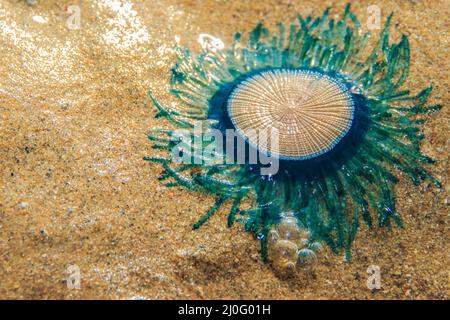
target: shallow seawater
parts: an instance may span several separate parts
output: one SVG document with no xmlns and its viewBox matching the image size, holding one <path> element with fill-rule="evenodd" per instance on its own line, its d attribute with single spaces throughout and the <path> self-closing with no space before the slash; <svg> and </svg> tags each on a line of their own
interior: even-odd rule
<svg viewBox="0 0 450 320">
<path fill-rule="evenodd" d="M 226 208 L 217 214 L 201 230 L 191 231 L 191 225 L 215 202 L 212 197 L 162 186 L 157 179 L 162 170 L 141 160 L 152 151 L 146 138 L 147 131 L 167 124 L 154 119 L 155 111 L 146 95 L 149 88 L 159 101 L 176 109 L 178 102 L 168 93 L 170 70 L 176 59 L 173 47 L 177 42 L 195 51 L 200 50 L 199 35 L 207 34 L 221 40 L 225 46 L 231 44 L 234 33 L 250 31 L 260 20 L 276 31 L 276 22 L 290 22 L 298 15 L 320 15 L 330 2 L 266 1 L 251 2 L 221 0 L 209 1 L 137 1 L 115 0 L 83 1 L 78 5 L 71 1 L 37 1 L 31 6 L 24 1 L 0 0 L 0 251 L 0 298 L 137 298 L 159 299 L 180 298 L 271 298 L 275 299 L 350 298 L 400 299 L 421 298 L 448 298 L 447 243 L 446 224 L 450 186 L 448 179 L 448 73 L 445 36 L 435 30 L 445 30 L 446 3 L 385 1 L 381 7 L 382 23 L 390 12 L 395 11 L 391 33 L 396 41 L 403 33 L 408 35 L 411 48 L 411 71 L 405 87 L 421 89 L 432 83 L 434 87 L 430 102 L 445 105 L 440 112 L 429 116 L 420 150 L 438 162 L 429 169 L 443 184 L 442 192 L 427 183 L 415 188 L 403 175 L 396 189 L 397 208 L 403 216 L 405 227 L 368 232 L 363 226 L 354 243 L 351 263 L 325 249 L 316 267 L 287 278 L 280 276 L 260 260 L 257 242 L 238 225 L 229 230 L 226 226 Z M 366 287 L 369 266 L 380 266 L 382 289 L 373 291 Z M 353 10 L 363 22 L 368 16 L 369 0 L 353 4 Z M 66 282 L 75 265 L 80 275 L 80 289 L 69 289 Z M 346 1 L 334 1 L 330 14 L 342 13 Z"/>
</svg>

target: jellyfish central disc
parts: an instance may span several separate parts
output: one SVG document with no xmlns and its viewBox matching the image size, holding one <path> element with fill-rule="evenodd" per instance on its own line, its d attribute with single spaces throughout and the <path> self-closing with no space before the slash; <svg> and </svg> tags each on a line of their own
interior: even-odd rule
<svg viewBox="0 0 450 320">
<path fill-rule="evenodd" d="M 351 94 L 342 81 L 315 71 L 311 71 L 291 69 L 275 69 L 261 72 L 248 78 L 240 83 L 233 91 L 228 100 L 228 114 L 238 133 L 259 149 L 279 156 L 283 159 L 297 160 L 314 158 L 331 150 L 348 132 L 353 122 L 354 106 Z M 265 132 L 269 135 L 269 139 L 261 139 L 261 132 Z M 270 139 L 272 131 L 277 133 L 279 139 Z M 273 143 L 277 140 L 277 146 Z"/>
</svg>

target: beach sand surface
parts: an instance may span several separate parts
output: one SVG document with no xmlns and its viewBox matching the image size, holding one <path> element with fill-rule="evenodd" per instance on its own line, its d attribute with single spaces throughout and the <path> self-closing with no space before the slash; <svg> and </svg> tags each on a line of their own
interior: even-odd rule
<svg viewBox="0 0 450 320">
<path fill-rule="evenodd" d="M 396 189 L 398 210 L 404 219 L 404 229 L 369 230 L 362 224 L 354 244 L 350 263 L 326 250 L 313 271 L 300 271 L 295 277 L 285 278 L 261 261 L 258 242 L 239 225 L 226 228 L 226 207 L 199 230 L 192 231 L 191 226 L 215 202 L 211 196 L 163 186 L 157 179 L 162 169 L 143 160 L 143 156 L 155 154 L 146 136 L 147 130 L 167 126 L 166 122 L 154 118 L 155 110 L 146 96 L 148 89 L 165 105 L 176 106 L 179 102 L 168 93 L 171 66 L 177 61 L 173 49 L 176 40 L 198 53 L 198 34 L 206 33 L 219 38 L 229 46 L 236 31 L 249 32 L 261 19 L 274 31 L 277 23 L 294 21 L 298 14 L 318 16 L 327 6 L 332 8 L 331 15 L 341 14 L 347 1 L 289 1 L 285 0 L 241 1 L 214 0 L 208 1 L 176 0 L 129 1 L 125 0 L 71 1 L 34 1 L 33 6 L 18 0 L 0 0 L 0 299 L 369 299 L 448 299 L 448 241 L 447 220 L 450 185 L 448 171 L 449 130 L 448 29 L 449 5 L 447 1 L 381 1 L 380 5 L 382 22 L 394 11 L 391 35 L 396 41 L 404 34 L 408 35 L 411 48 L 411 74 L 404 86 L 417 93 L 431 83 L 434 87 L 430 102 L 445 105 L 441 112 L 427 116 L 422 152 L 438 161 L 429 170 L 443 183 L 442 191 L 425 182 L 417 188 L 403 174 Z M 381 290 L 367 289 L 368 267 L 379 266 L 381 274 Z M 355 1 L 352 7 L 362 22 L 367 22 L 369 1 Z M 80 288 L 66 280 L 79 270 Z"/>
</svg>

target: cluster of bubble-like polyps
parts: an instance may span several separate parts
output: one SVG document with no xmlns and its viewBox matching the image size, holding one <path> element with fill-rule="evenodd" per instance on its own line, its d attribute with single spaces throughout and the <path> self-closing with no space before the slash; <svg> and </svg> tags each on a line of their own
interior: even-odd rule
<svg viewBox="0 0 450 320">
<path fill-rule="evenodd" d="M 311 268 L 317 260 L 317 254 L 322 248 L 321 243 L 312 241 L 310 232 L 307 229 L 300 227 L 292 212 L 282 213 L 282 218 L 279 224 L 278 224 L 271 229 L 268 236 L 268 254 L 273 267 L 277 270 L 283 272 L 292 272 L 299 268 Z"/>
</svg>

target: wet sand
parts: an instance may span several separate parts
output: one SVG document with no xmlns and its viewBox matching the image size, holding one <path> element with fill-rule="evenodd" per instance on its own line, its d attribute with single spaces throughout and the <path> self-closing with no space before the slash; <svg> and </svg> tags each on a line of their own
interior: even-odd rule
<svg viewBox="0 0 450 320">
<path fill-rule="evenodd" d="M 178 103 L 168 92 L 170 68 L 176 60 L 172 49 L 176 36 L 183 45 L 198 51 L 198 35 L 203 32 L 219 37 L 228 45 L 235 31 L 249 31 L 261 19 L 274 29 L 279 21 L 290 22 L 299 14 L 320 15 L 327 6 L 332 6 L 332 13 L 342 13 L 347 1 L 195 1 L 191 0 L 115 1 L 79 1 L 81 27 L 76 29 L 76 7 L 69 14 L 66 9 L 78 1 L 37 1 L 32 7 L 19 0 L 0 0 L 0 298 L 53 299 L 139 299 L 356 299 L 448 299 L 448 241 L 447 220 L 450 185 L 448 170 L 449 128 L 448 29 L 449 4 L 445 1 L 384 1 L 380 7 L 383 21 L 391 11 L 395 12 L 391 31 L 395 40 L 403 33 L 409 36 L 412 57 L 410 76 L 405 86 L 417 92 L 431 83 L 435 86 L 430 102 L 445 105 L 441 113 L 429 115 L 421 150 L 438 161 L 430 170 L 444 185 L 441 191 L 427 183 L 415 188 L 405 175 L 399 175 L 401 181 L 396 189 L 397 205 L 405 224 L 404 229 L 382 230 L 361 228 L 353 247 L 353 259 L 350 263 L 326 250 L 313 272 L 301 272 L 295 277 L 286 280 L 260 261 L 258 243 L 238 225 L 231 229 L 226 228 L 226 211 L 222 210 L 198 231 L 192 231 L 191 226 L 213 203 L 212 197 L 183 190 L 163 187 L 157 179 L 162 169 L 141 159 L 153 152 L 146 138 L 147 130 L 165 125 L 154 118 L 155 112 L 145 95 L 149 89 L 166 105 Z M 366 287 L 367 269 L 372 264 L 381 268 L 381 289 L 373 291 Z M 68 268 L 75 265 L 80 269 L 81 289 L 69 289 L 66 282 Z M 368 1 L 357 1 L 352 6 L 361 21 L 366 22 Z"/>
</svg>

